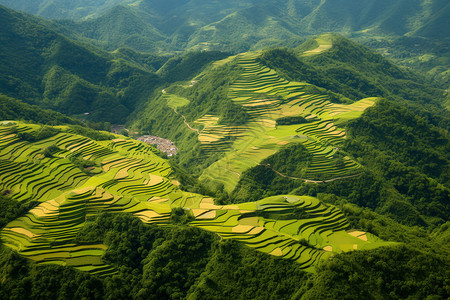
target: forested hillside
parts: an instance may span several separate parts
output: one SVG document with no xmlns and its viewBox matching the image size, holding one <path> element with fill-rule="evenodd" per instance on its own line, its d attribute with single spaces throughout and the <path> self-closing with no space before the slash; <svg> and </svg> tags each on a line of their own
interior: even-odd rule
<svg viewBox="0 0 450 300">
<path fill-rule="evenodd" d="M 129 114 L 135 110 L 137 104 L 146 100 L 156 87 L 168 81 L 184 80 L 188 79 L 210 61 L 224 57 L 223 53 L 195 53 L 175 56 L 162 56 L 145 54 L 124 48 L 111 53 L 106 52 L 89 45 L 75 42 L 54 31 L 51 23 L 1 7 L 0 12 L 3 25 L 0 30 L 0 44 L 2 71 L 0 75 L 0 92 L 6 95 L 46 109 L 51 109 L 68 115 L 99 122 L 124 123 Z M 160 72 L 156 73 L 167 61 L 168 63 Z"/>
<path fill-rule="evenodd" d="M 73 39 L 91 43 L 110 51 L 123 47 L 129 47 L 141 51 L 163 54 L 189 50 L 214 50 L 240 52 L 265 48 L 271 46 L 285 46 L 294 47 L 302 42 L 308 36 L 329 32 L 340 32 L 374 49 L 401 64 L 426 72 L 436 80 L 448 85 L 449 76 L 447 71 L 450 64 L 448 46 L 450 6 L 446 0 L 420 1 L 378 1 L 374 0 L 354 1 L 345 0 L 335 1 L 306 1 L 302 0 L 264 1 L 218 1 L 214 2 L 202 0 L 176 1 L 149 1 L 113 0 L 92 2 L 84 0 L 72 1 L 57 0 L 41 1 L 18 1 L 0 0 L 1 4 L 46 18 L 57 19 L 58 25 L 53 29 Z"/>
<path fill-rule="evenodd" d="M 266 79 L 262 78 L 266 90 L 242 97 L 256 97 L 253 103 L 241 101 L 238 94 L 231 93 L 232 88 L 243 90 L 244 86 L 239 74 L 245 74 L 246 65 L 239 62 L 246 58 L 237 58 L 232 57 L 214 64 L 194 79 L 195 84 L 175 84 L 165 88 L 163 93 L 156 91 L 152 100 L 142 109 L 131 117 L 129 124 L 139 131 L 152 132 L 174 139 L 182 150 L 176 161 L 199 176 L 203 170 L 222 157 L 232 146 L 246 126 L 252 126 L 259 118 L 275 120 L 284 116 L 283 108 L 278 112 L 280 106 L 290 102 L 290 96 L 270 92 L 271 83 Z M 332 45 L 331 49 L 310 56 L 307 52 L 320 46 L 314 38 L 294 50 L 282 48 L 264 51 L 259 55 L 255 54 L 255 64 L 268 68 L 266 72 L 275 72 L 280 79 L 295 82 L 304 82 L 300 89 L 301 93 L 322 97 L 335 105 L 348 105 L 365 98 L 377 96 L 386 98 L 415 108 L 418 113 L 430 119 L 432 124 L 446 128 L 448 125 L 445 111 L 441 109 L 444 104 L 445 98 L 443 90 L 419 75 L 401 69 L 377 54 L 340 36 L 328 35 L 320 37 Z M 175 108 L 170 105 L 172 95 L 184 98 L 184 102 Z M 217 139 L 217 135 L 224 135 L 216 143 L 215 150 L 210 149 L 205 144 L 208 140 Z M 336 124 L 345 122 L 351 115 L 337 119 Z M 173 125 L 168 127 L 158 120 L 164 119 Z M 194 130 L 186 126 L 182 114 Z M 308 117 L 308 111 L 302 111 L 302 117 Z M 274 115 L 262 117 L 261 113 L 270 113 Z M 312 106 L 309 113 L 317 115 Z M 265 97 L 267 102 L 262 102 L 261 97 Z M 294 115 L 294 106 L 290 106 Z M 292 91 L 292 96 L 297 95 Z"/>
<path fill-rule="evenodd" d="M 287 40 L 288 44 L 302 39 L 306 35 L 313 35 L 331 31 L 349 34 L 356 34 L 362 38 L 373 37 L 375 42 L 381 36 L 386 42 L 401 36 L 425 37 L 434 41 L 448 37 L 449 29 L 448 17 L 450 13 L 450 5 L 446 0 L 420 1 L 378 1 L 374 0 L 354 1 L 345 0 L 335 1 L 306 1 L 302 0 L 264 1 L 218 1 L 214 2 L 202 0 L 176 1 L 149 1 L 113 0 L 96 2 L 81 0 L 69 2 L 60 0 L 44 1 L 16 1 L 2 0 L 1 3 L 9 7 L 53 19 L 70 19 L 75 22 L 64 23 L 71 29 L 67 32 L 82 36 L 111 50 L 126 45 L 142 50 L 156 50 L 163 51 L 191 49 L 244 50 L 259 48 L 280 43 Z"/>
<path fill-rule="evenodd" d="M 38 20 L 10 10 L 0 6 L 0 13 L 2 21 L 0 32 L 0 44 L 2 71 L 0 75 L 0 91 L 6 95 L 17 98 L 44 108 L 49 108 L 70 115 L 83 115 L 92 120 L 113 122 L 122 122 L 133 109 L 135 104 L 147 96 L 150 89 L 158 84 L 159 80 L 152 70 L 125 61 L 119 54 L 113 55 L 85 45 L 74 42 L 51 30 L 48 24 L 40 24 Z"/>
<path fill-rule="evenodd" d="M 57 19 L 75 19 L 98 15 L 99 14 L 119 4 L 132 2 L 133 1 L 115 0 L 102 0 L 98 1 L 80 0 L 73 1 L 55 0 L 39 0 L 33 1 L 21 0 L 17 1 L 5 0 L 0 3 L 14 9 L 41 16 Z"/>
</svg>

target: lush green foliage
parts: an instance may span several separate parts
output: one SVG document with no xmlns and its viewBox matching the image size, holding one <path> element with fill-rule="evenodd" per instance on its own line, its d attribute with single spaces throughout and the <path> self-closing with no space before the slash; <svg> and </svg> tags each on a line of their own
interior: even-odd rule
<svg viewBox="0 0 450 300">
<path fill-rule="evenodd" d="M 79 241 L 104 242 L 111 247 L 104 258 L 119 267 L 119 273 L 111 277 L 99 278 L 67 268 L 42 266 L 37 267 L 10 251 L 2 248 L 1 262 L 1 297 L 12 294 L 14 299 L 21 299 L 47 297 L 62 299 L 69 293 L 77 297 L 98 298 L 119 297 L 123 299 L 177 299 L 189 297 L 201 298 L 204 292 L 210 294 L 215 298 L 225 299 L 232 295 L 238 297 L 242 292 L 247 298 L 256 293 L 261 300 L 276 292 L 277 297 L 286 298 L 293 294 L 308 276 L 293 264 L 287 261 L 256 253 L 254 250 L 246 249 L 234 242 L 220 242 L 213 235 L 197 229 L 173 226 L 169 228 L 144 225 L 138 220 L 127 215 L 102 215 L 87 224 L 79 236 Z M 263 288 L 267 281 L 273 283 Z M 223 277 L 225 270 L 227 275 Z"/>
<path fill-rule="evenodd" d="M 428 298 L 445 299 L 450 295 L 449 282 L 450 273 L 447 264 L 439 258 L 417 251 L 405 246 L 382 248 L 368 252 L 358 252 L 341 255 L 321 266 L 318 271 L 319 275 L 311 289 L 306 292 L 301 299 L 359 299 L 363 298 L 374 299 L 401 299 L 412 298 L 423 299 Z"/>
<path fill-rule="evenodd" d="M 210 52 L 189 52 L 181 56 L 171 58 L 166 62 L 162 68 L 158 70 L 158 75 L 160 75 L 165 81 L 170 83 L 180 81 L 187 80 L 192 78 L 200 72 L 204 67 L 204 66 L 213 61 L 219 60 L 227 57 L 230 54 L 216 51 L 212 51 Z"/>
<path fill-rule="evenodd" d="M 240 182 L 231 196 L 234 201 L 241 202 L 251 201 L 251 199 L 258 199 L 258 197 L 264 197 L 273 195 L 277 193 L 285 194 L 289 190 L 294 188 L 299 184 L 294 181 L 279 175 L 272 170 L 276 170 L 281 173 L 288 176 L 300 178 L 304 178 L 305 171 L 311 160 L 311 155 L 302 144 L 293 144 L 281 150 L 275 154 L 262 161 L 261 164 L 249 170 L 242 175 Z"/>
<path fill-rule="evenodd" d="M 440 38 L 431 38 L 428 36 L 404 36 L 400 38 L 392 40 L 386 39 L 381 40 L 376 38 L 369 38 L 362 36 L 355 39 L 380 53 L 385 55 L 397 63 L 420 71 L 428 75 L 434 81 L 441 82 L 443 87 L 448 86 L 450 79 L 450 75 L 448 71 L 450 67 L 450 54 L 449 41 L 450 39 L 447 35 Z"/>
<path fill-rule="evenodd" d="M 51 110 L 47 110 L 31 105 L 27 104 L 15 99 L 0 94 L 0 120 L 21 120 L 30 122 L 50 125 L 65 124 L 81 124 L 81 122 L 77 120 L 68 117 L 60 113 Z"/>
<path fill-rule="evenodd" d="M 371 96 L 378 93 L 392 100 L 379 102 L 375 107 L 370 109 L 360 118 L 347 124 L 349 138 L 344 147 L 337 152 L 341 155 L 350 155 L 367 167 L 361 177 L 335 181 L 322 185 L 310 184 L 280 176 L 266 166 L 258 166 L 243 175 L 239 184 L 233 194 L 237 202 L 255 196 L 265 196 L 281 193 L 288 193 L 297 187 L 297 193 L 316 195 L 320 193 L 335 194 L 361 206 L 369 207 L 389 216 L 404 224 L 415 224 L 424 226 L 448 221 L 449 173 L 449 161 L 448 116 L 441 106 L 442 93 L 438 89 L 431 87 L 416 75 L 405 72 L 376 55 L 339 37 L 334 37 L 334 47 L 318 56 L 301 57 L 290 51 L 277 49 L 265 52 L 261 59 L 286 77 L 307 81 L 343 94 L 350 98 L 357 96 Z M 332 81 L 336 78 L 325 75 L 332 69 L 348 69 L 351 76 L 356 75 L 367 82 L 372 82 L 372 89 L 365 89 L 363 85 L 340 78 L 336 84 Z M 270 158 L 274 169 L 288 176 L 302 178 L 300 170 L 290 170 L 284 163 L 287 156 L 280 156 L 276 154 Z M 293 160 L 307 162 L 301 154 L 295 154 Z M 304 47 L 316 47 L 308 42 Z"/>
<path fill-rule="evenodd" d="M 86 119 L 98 121 L 123 122 L 136 103 L 148 97 L 151 90 L 160 80 L 155 74 L 136 66 L 121 59 L 114 59 L 113 55 L 71 41 L 51 29 L 48 24 L 41 24 L 33 18 L 0 7 L 0 16 L 5 24 L 0 31 L 0 50 L 3 54 L 1 59 L 2 69 L 0 76 L 0 91 L 6 95 L 17 98 L 44 108 L 49 108 L 70 115 L 77 115 Z"/>
<path fill-rule="evenodd" d="M 370 109 L 361 118 L 348 123 L 349 138 L 344 148 L 340 151 L 356 157 L 365 167 L 364 174 L 357 178 L 346 179 L 318 185 L 281 177 L 267 167 L 259 166 L 246 173 L 234 193 L 238 199 L 244 199 L 249 195 L 265 196 L 275 193 L 288 193 L 297 187 L 297 193 L 316 195 L 320 193 L 335 194 L 361 206 L 369 207 L 404 224 L 424 226 L 448 221 L 449 173 L 449 140 L 445 129 L 432 125 L 431 121 L 419 116 L 421 112 L 414 108 L 401 107 L 389 101 L 381 101 L 375 107 Z M 289 165 L 283 165 L 287 156 L 276 155 L 267 160 L 277 170 L 288 175 L 298 177 L 299 171 L 289 170 Z M 303 155 L 293 152 L 293 160 L 305 162 Z"/>
<path fill-rule="evenodd" d="M 0 245 L 0 276 L 2 280 L 0 284 L 0 299 L 65 299 L 69 298 L 102 299 L 105 290 L 100 279 L 83 272 L 76 271 L 75 269 L 56 266 L 52 266 L 38 267 L 16 253 Z"/>
<path fill-rule="evenodd" d="M 299 124 L 306 123 L 309 121 L 304 118 L 305 117 L 299 116 L 296 116 L 292 117 L 283 117 L 276 120 L 276 124 L 279 125 L 286 125 Z"/>
<path fill-rule="evenodd" d="M 274 69 L 287 79 L 307 82 L 355 100 L 366 97 L 381 96 L 397 100 L 402 99 L 412 100 L 426 104 L 442 97 L 442 90 L 434 87 L 432 83 L 417 75 L 401 69 L 379 55 L 347 39 L 336 35 L 332 37 L 333 47 L 320 55 L 314 56 L 301 56 L 302 48 L 296 53 L 288 49 L 277 49 L 265 51 L 261 58 L 262 62 Z M 347 99 L 337 96 L 333 97 L 336 102 L 345 102 Z"/>
<path fill-rule="evenodd" d="M 22 203 L 8 197 L 11 191 L 7 190 L 3 190 L 0 196 L 0 203 L 2 208 L 0 212 L 0 229 L 10 222 L 19 217 L 23 215 L 36 205 L 37 205 L 37 202 Z"/>
<path fill-rule="evenodd" d="M 224 49 L 242 52 L 252 48 L 262 48 L 272 45 L 289 44 L 301 40 L 302 36 L 333 31 L 380 40 L 380 37 L 415 36 L 433 38 L 433 42 L 448 36 L 446 19 L 450 7 L 445 0 L 433 0 L 423 4 L 419 1 L 400 0 L 395 3 L 387 1 L 366 0 L 355 3 L 343 3 L 330 0 L 322 1 L 280 1 L 276 2 L 269 0 L 254 2 L 249 0 L 212 2 L 206 0 L 186 1 L 152 1 L 110 0 L 98 2 L 79 0 L 70 2 L 59 0 L 35 1 L 17 0 L 19 1 L 3 0 L 0 3 L 16 9 L 55 19 L 74 19 L 80 21 L 71 23 L 64 21 L 64 32 L 97 44 L 110 50 L 126 45 L 144 51 L 160 51 L 194 49 L 201 50 Z"/>
<path fill-rule="evenodd" d="M 385 221 L 379 228 L 384 231 L 396 228 L 399 233 L 409 238 L 407 245 L 367 251 L 357 251 L 336 256 L 333 260 L 319 266 L 317 278 L 303 272 L 290 262 L 256 252 L 231 241 L 220 241 L 211 235 L 197 229 L 173 226 L 169 228 L 147 225 L 128 215 L 102 215 L 88 223 L 79 235 L 80 241 L 105 242 L 111 246 L 104 258 L 119 267 L 119 273 L 111 277 L 100 278 L 69 268 L 50 266 L 36 266 L 9 250 L 1 248 L 0 271 L 0 297 L 13 299 L 46 298 L 63 299 L 67 296 L 94 299 L 117 297 L 124 299 L 177 299 L 181 298 L 198 299 L 220 299 L 241 298 L 248 299 L 289 298 L 315 299 L 358 298 L 362 297 L 401 298 L 413 297 L 424 298 L 433 295 L 444 299 L 449 296 L 448 283 L 448 258 L 444 254 L 432 254 L 434 250 L 416 250 L 414 244 L 426 242 L 437 250 L 441 246 L 436 242 L 423 239 L 424 233 L 405 228 L 381 216 L 374 217 Z M 372 218 L 365 212 L 362 220 Z"/>
<path fill-rule="evenodd" d="M 89 128 L 76 125 L 74 125 L 69 127 L 70 129 L 74 131 L 74 133 L 84 136 L 97 141 L 106 140 L 110 140 L 114 138 L 114 135 L 113 135 L 109 133 L 96 130 Z M 105 130 L 109 130 L 109 128 L 105 128 Z"/>
</svg>

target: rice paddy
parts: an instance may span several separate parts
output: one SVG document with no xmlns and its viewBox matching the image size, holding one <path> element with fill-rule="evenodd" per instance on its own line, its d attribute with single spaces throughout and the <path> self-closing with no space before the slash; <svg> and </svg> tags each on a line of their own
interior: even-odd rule
<svg viewBox="0 0 450 300">
<path fill-rule="evenodd" d="M 190 225 L 214 232 L 224 239 L 235 239 L 250 247 L 262 252 L 295 261 L 303 268 L 309 270 L 320 260 L 328 258 L 334 254 L 355 249 L 368 249 L 388 244 L 369 234 L 359 231 L 349 230 L 349 224 L 343 215 L 337 208 L 323 204 L 317 198 L 306 196 L 281 195 L 263 199 L 256 202 L 233 205 L 218 206 L 208 203 L 208 208 L 192 208 L 196 218 Z M 203 201 L 190 207 L 202 207 Z"/>
<path fill-rule="evenodd" d="M 258 62 L 258 53 L 244 53 L 233 58 L 243 71 L 239 78 L 232 84 L 228 96 L 237 104 L 242 105 L 252 119 L 244 126 L 234 126 L 218 125 L 219 117 L 212 115 L 206 115 L 199 119 L 195 123 L 203 127 L 198 136 L 206 155 L 218 152 L 225 152 L 224 157 L 211 165 L 202 173 L 200 180 L 212 188 L 223 186 L 225 191 L 232 192 L 236 186 L 243 172 L 261 163 L 264 159 L 280 150 L 284 146 L 291 143 L 302 143 L 312 154 L 312 161 L 306 172 L 308 179 L 330 180 L 337 177 L 357 174 L 360 167 L 357 162 L 349 157 L 340 154 L 339 149 L 342 145 L 346 137 L 346 133 L 338 124 L 361 115 L 366 108 L 372 106 L 378 98 L 371 98 L 363 99 L 350 105 L 346 105 L 331 103 L 327 94 L 323 93 L 306 83 L 290 82 L 282 78 L 273 70 Z M 307 124 L 277 125 L 276 120 L 281 117 L 301 116 L 308 120 Z"/>
<path fill-rule="evenodd" d="M 306 270 L 310 270 L 319 261 L 340 252 L 371 248 L 387 244 L 372 235 L 351 229 L 342 213 L 336 208 L 322 203 L 314 197 L 284 196 L 269 197 L 256 202 L 221 206 L 215 204 L 213 199 L 180 190 L 179 185 L 172 176 L 172 170 L 167 162 L 156 155 L 153 148 L 142 142 L 119 136 L 114 140 L 96 141 L 76 134 L 67 127 L 57 127 L 60 131 L 51 136 L 32 142 L 23 140 L 21 133 L 32 133 L 43 129 L 39 126 L 11 121 L 9 125 L 0 125 L 0 190 L 7 191 L 10 197 L 19 201 L 38 201 L 38 205 L 23 216 L 9 223 L 0 233 L 0 237 L 3 244 L 39 264 L 54 264 L 69 266 L 101 276 L 109 276 L 116 272 L 115 268 L 104 263 L 102 258 L 109 247 L 98 243 L 77 242 L 79 233 L 94 217 L 102 213 L 131 213 L 145 224 L 170 225 L 170 215 L 174 208 L 181 207 L 194 218 L 189 225 L 213 232 L 223 239 L 234 239 L 259 251 L 294 261 Z M 88 171 L 79 160 L 91 163 Z M 215 124 L 213 118 L 205 118 L 205 122 Z M 47 150 L 51 148 L 51 155 Z"/>
</svg>

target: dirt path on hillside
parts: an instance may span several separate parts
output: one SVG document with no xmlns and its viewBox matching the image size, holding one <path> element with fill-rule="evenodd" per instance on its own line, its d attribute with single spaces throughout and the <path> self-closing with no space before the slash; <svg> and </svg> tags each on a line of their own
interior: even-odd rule
<svg viewBox="0 0 450 300">
<path fill-rule="evenodd" d="M 189 129 L 196 132 L 198 134 L 200 134 L 200 131 L 199 130 L 192 127 L 190 125 L 187 121 L 185 116 L 178 112 L 177 111 L 175 108 L 173 108 L 174 112 L 178 114 L 183 118 L 184 122 Z"/>
<path fill-rule="evenodd" d="M 264 166 L 270 169 L 279 175 L 285 178 L 287 178 L 295 180 L 300 180 L 304 181 L 308 183 L 325 183 L 332 182 L 338 180 L 356 177 L 357 177 L 363 174 L 361 173 L 353 175 L 345 176 L 334 178 L 327 180 L 312 180 L 301 178 L 293 177 L 283 174 L 278 171 L 274 169 L 268 165 L 262 164 L 258 164 Z"/>
</svg>

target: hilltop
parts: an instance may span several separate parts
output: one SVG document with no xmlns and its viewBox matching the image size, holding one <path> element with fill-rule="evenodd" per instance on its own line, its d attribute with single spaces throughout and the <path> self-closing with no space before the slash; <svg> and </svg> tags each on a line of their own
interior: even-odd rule
<svg viewBox="0 0 450 300">
<path fill-rule="evenodd" d="M 99 122 L 124 123 L 129 114 L 134 111 L 137 105 L 148 98 L 156 87 L 175 78 L 184 79 L 212 60 L 221 58 L 226 54 L 216 53 L 196 53 L 173 57 L 139 53 L 131 49 L 122 48 L 112 53 L 101 50 L 90 45 L 74 41 L 55 31 L 57 25 L 0 6 L 0 15 L 4 25 L 0 30 L 0 44 L 2 71 L 0 75 L 0 93 L 46 109 L 50 109 L 82 119 Z M 158 74 L 157 71 L 167 62 L 169 63 Z"/>
<path fill-rule="evenodd" d="M 83 115 L 97 121 L 122 122 L 133 108 L 136 102 L 148 95 L 148 91 L 142 90 L 142 85 L 150 88 L 159 82 L 158 77 L 149 69 L 124 60 L 119 54 L 114 55 L 70 40 L 52 30 L 50 24 L 42 23 L 37 19 L 0 7 L 0 13 L 3 25 L 0 32 L 2 59 L 1 57 L 2 71 L 0 78 L 0 91 L 4 94 L 45 108 L 49 108 L 70 115 Z"/>
<path fill-rule="evenodd" d="M 118 5 L 140 13 L 141 20 L 144 15 L 148 15 L 147 23 L 152 23 L 166 33 L 178 32 L 191 27 L 191 32 L 208 30 L 219 31 L 227 30 L 221 23 L 239 24 L 234 20 L 245 20 L 248 24 L 255 23 L 259 25 L 284 28 L 290 31 L 296 31 L 300 34 L 315 34 L 332 31 L 337 32 L 359 32 L 379 34 L 410 35 L 441 37 L 446 37 L 445 20 L 448 15 L 450 7 L 446 1 L 440 0 L 429 1 L 425 4 L 418 0 L 410 1 L 402 0 L 395 3 L 384 1 L 366 0 L 357 2 L 341 1 L 314 1 L 292 0 L 275 1 L 269 0 L 255 2 L 251 1 L 231 1 L 210 3 L 204 0 L 145 1 L 115 0 L 101 1 L 94 4 L 90 1 L 82 0 L 71 2 L 60 0 L 26 2 L 22 0 L 17 1 L 3 0 L 0 3 L 14 9 L 53 19 L 91 20 L 99 17 L 104 19 L 109 14 L 116 15 Z M 247 31 L 254 33 L 254 28 L 250 27 Z M 277 35 L 274 31 L 272 38 Z"/>
</svg>

